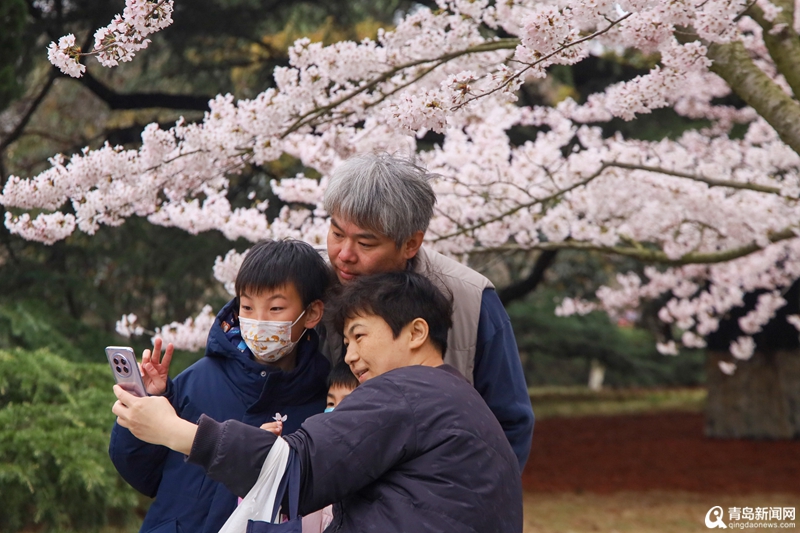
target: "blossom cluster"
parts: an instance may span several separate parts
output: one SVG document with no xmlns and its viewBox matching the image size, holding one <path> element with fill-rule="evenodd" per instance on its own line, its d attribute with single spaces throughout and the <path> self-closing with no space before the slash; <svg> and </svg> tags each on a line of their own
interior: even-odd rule
<svg viewBox="0 0 800 533">
<path fill-rule="evenodd" d="M 76 78 L 81 77 L 85 71 L 85 66 L 78 61 L 81 54 L 80 47 L 75 44 L 75 36 L 70 34 L 60 37 L 58 43 L 51 42 L 48 48 L 48 59 L 52 64 L 60 69 L 63 73 Z"/>
<path fill-rule="evenodd" d="M 213 271 L 215 279 L 222 283 L 227 292 L 234 297 L 235 293 L 235 282 L 236 276 L 247 252 L 239 253 L 235 250 L 231 250 L 223 257 L 217 257 L 214 264 Z"/>
<path fill-rule="evenodd" d="M 208 333 L 215 320 L 215 315 L 210 305 L 205 305 L 197 316 L 188 318 L 183 322 L 173 322 L 160 328 L 156 328 L 154 337 L 159 337 L 166 343 L 172 343 L 176 348 L 191 351 L 196 351 L 204 348 L 208 337 Z"/>
<path fill-rule="evenodd" d="M 60 38 L 58 42 L 51 42 L 48 48 L 48 60 L 67 75 L 78 78 L 85 72 L 85 65 L 80 63 L 80 56 L 94 55 L 104 67 L 115 67 L 121 62 L 131 61 L 137 52 L 147 47 L 150 42 L 148 36 L 163 29 L 172 24 L 173 0 L 126 0 L 126 5 L 122 14 L 117 14 L 108 26 L 96 30 L 94 37 L 94 48 L 88 52 L 83 52 L 75 43 L 75 36 L 70 34 Z"/>
<path fill-rule="evenodd" d="M 122 336 L 128 338 L 132 336 L 139 336 L 145 333 L 144 327 L 138 324 L 138 318 L 135 314 L 129 313 L 131 314 L 123 315 L 116 323 L 116 332 Z"/>
<path fill-rule="evenodd" d="M 118 225 L 132 215 L 195 233 L 217 229 L 230 239 L 299 238 L 323 247 L 329 222 L 321 204 L 328 176 L 347 156 L 370 151 L 414 153 L 429 170 L 441 176 L 433 184 L 439 201 L 426 238 L 429 246 L 462 259 L 475 251 L 578 248 L 631 256 L 653 264 L 639 273 L 620 273 L 610 285 L 599 287 L 593 301 L 564 300 L 557 311 L 563 315 L 601 309 L 615 316 L 650 299 L 665 298 L 659 317 L 675 327 L 679 338 L 659 343 L 661 353 L 677 354 L 680 347 L 699 348 L 727 312 L 742 305 L 747 292 L 764 291 L 755 309 L 740 321 L 744 335 L 730 346 L 737 361 L 753 354 L 752 336 L 785 304 L 780 293 L 800 277 L 800 157 L 754 109 L 718 104 L 732 89 L 710 68 L 709 47 L 741 42 L 757 67 L 787 94 L 793 94 L 764 43 L 764 28 L 746 13 L 752 5 L 744 0 L 632 0 L 540 1 L 438 0 L 439 11 L 419 8 L 373 39 L 324 45 L 300 38 L 289 50 L 289 65 L 275 69 L 275 87 L 245 101 L 224 94 L 213 99 L 202 123 L 146 128 L 136 151 L 107 146 L 67 157 L 54 156 L 49 169 L 31 178 L 10 177 L 0 197 L 10 232 L 51 244 L 77 230 L 92 234 L 101 224 Z M 634 49 L 655 62 L 648 73 L 610 86 L 579 102 L 568 98 L 552 105 L 518 103 L 517 89 L 548 76 L 550 65 L 577 63 L 592 54 L 614 54 Z M 286 155 L 296 158 L 309 172 L 271 183 L 272 190 L 285 205 L 274 220 L 266 219 L 266 203 L 252 195 L 253 207 L 233 209 L 228 200 L 228 177 L 251 163 L 261 165 Z M 600 124 L 616 119 L 628 120 L 664 107 L 708 125 L 671 139 L 644 141 L 604 134 Z M 243 256 L 233 251 L 215 263 L 214 274 L 229 290 Z M 141 36 L 148 30 L 139 16 L 155 2 L 131 1 L 120 19 Z M 197 321 L 163 328 L 179 347 L 196 346 Z M 796 31 L 797 21 L 787 27 L 781 10 L 764 0 L 757 5 L 774 26 L 766 31 Z M 430 150 L 418 150 L 417 141 L 430 130 L 442 134 L 444 141 Z M 533 140 L 515 144 L 508 133 L 518 127 L 537 132 Z M 74 39 L 65 38 L 58 61 L 75 58 Z M 169 18 L 173 4 L 160 1 L 157 25 L 159 30 Z M 729 134 L 737 123 L 745 133 L 741 138 Z M 720 370 L 733 373 L 736 364 L 726 362 Z M 512 37 L 493 38 L 487 27 Z"/>
</svg>

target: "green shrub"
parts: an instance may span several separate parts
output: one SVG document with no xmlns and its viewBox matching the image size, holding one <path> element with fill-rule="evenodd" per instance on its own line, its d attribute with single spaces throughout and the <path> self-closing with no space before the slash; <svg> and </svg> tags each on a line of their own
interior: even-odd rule
<svg viewBox="0 0 800 533">
<path fill-rule="evenodd" d="M 111 389 L 112 377 L 106 364 L 75 363 L 46 351 L 0 350 L 0 502 L 0 531 L 11 532 L 35 525 L 51 531 L 95 531 L 107 523 L 122 524 L 132 520 L 141 498 L 117 474 L 107 455 L 107 448 L 114 417 L 110 410 L 115 399 Z"/>
</svg>

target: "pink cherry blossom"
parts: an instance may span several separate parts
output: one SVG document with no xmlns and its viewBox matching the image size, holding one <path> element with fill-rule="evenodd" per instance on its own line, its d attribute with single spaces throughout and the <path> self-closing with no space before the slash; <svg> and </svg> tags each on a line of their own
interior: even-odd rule
<svg viewBox="0 0 800 533">
<path fill-rule="evenodd" d="M 739 321 L 744 335 L 730 347 L 737 360 L 753 355 L 753 336 L 786 304 L 781 293 L 800 278 L 800 157 L 754 108 L 718 104 L 733 91 L 724 79 L 712 71 L 712 47 L 740 43 L 759 70 L 787 96 L 795 94 L 768 52 L 763 36 L 790 29 L 782 11 L 767 0 L 755 2 L 773 26 L 766 30 L 747 14 L 747 0 L 509 1 L 438 0 L 439 11 L 417 8 L 374 39 L 325 45 L 301 38 L 289 48 L 289 64 L 274 70 L 275 86 L 248 100 L 222 94 L 213 99 L 202 122 L 163 129 L 153 123 L 144 129 L 139 149 L 105 146 L 69 156 L 54 156 L 48 169 L 31 177 L 9 176 L 0 198 L 6 209 L 5 227 L 24 238 L 52 244 L 78 231 L 92 235 L 101 225 L 120 225 L 133 215 L 192 233 L 217 230 L 230 239 L 301 238 L 323 249 L 329 221 L 321 205 L 328 177 L 342 161 L 357 153 L 384 151 L 412 154 L 438 177 L 432 184 L 439 198 L 426 237 L 428 246 L 467 262 L 473 253 L 568 249 L 591 250 L 636 258 L 648 265 L 638 272 L 621 272 L 587 300 L 564 299 L 557 311 L 560 316 L 600 309 L 616 317 L 648 300 L 664 299 L 658 317 L 673 328 L 676 338 L 657 345 L 662 354 L 677 354 L 681 346 L 699 349 L 727 313 L 744 305 L 744 294 L 761 291 L 757 305 Z M 172 23 L 172 1 L 128 0 L 124 12 L 96 32 L 94 50 L 85 54 L 76 48 L 74 36 L 64 36 L 47 50 L 51 61 L 72 76 L 82 74 L 81 55 L 95 55 L 105 67 L 129 60 L 148 43 L 147 37 Z M 592 54 L 624 54 L 627 50 L 652 58 L 653 66 L 646 73 L 589 95 L 582 103 L 566 98 L 554 105 L 523 105 L 515 100 L 523 84 L 547 83 L 551 65 L 577 63 Z M 234 208 L 229 201 L 229 179 L 251 164 L 262 165 L 286 156 L 297 159 L 305 171 L 269 184 L 284 206 L 273 220 L 266 218 L 266 200 L 251 193 L 248 206 Z M 599 125 L 617 118 L 629 120 L 665 107 L 708 125 L 673 138 L 645 141 L 605 134 Z M 208 312 L 162 328 L 180 348 L 202 346 Z M 229 291 L 242 256 L 233 251 L 214 262 L 214 275 Z M 443 142 L 423 151 L 417 144 L 430 130 L 442 135 Z M 529 141 L 514 144 L 509 133 L 520 127 L 538 132 Z M 485 28 L 502 29 L 504 38 L 493 37 Z M 731 136 L 734 125 L 746 133 Z M 719 366 L 730 374 L 736 366 Z"/>
<path fill-rule="evenodd" d="M 127 0 L 122 16 L 117 14 L 109 25 L 94 32 L 94 48 L 88 52 L 83 52 L 75 44 L 75 37 L 71 34 L 60 38 L 57 45 L 54 41 L 48 46 L 48 58 L 51 63 L 65 73 L 73 77 L 81 77 L 86 68 L 77 60 L 82 56 L 94 55 L 103 66 L 108 67 L 116 66 L 121 62 L 131 61 L 137 52 L 147 47 L 151 41 L 145 37 L 169 26 L 172 22 L 173 0 Z"/>
</svg>

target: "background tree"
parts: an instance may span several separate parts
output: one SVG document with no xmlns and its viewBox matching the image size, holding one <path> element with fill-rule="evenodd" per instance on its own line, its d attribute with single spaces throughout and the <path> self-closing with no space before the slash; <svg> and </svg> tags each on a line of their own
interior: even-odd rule
<svg viewBox="0 0 800 533">
<path fill-rule="evenodd" d="M 178 19 L 168 33 L 155 34 L 148 51 L 121 69 L 107 70 L 94 62 L 79 80 L 63 75 L 46 60 L 46 43 L 69 31 L 87 43 L 97 27 L 109 21 L 124 4 L 120 2 L 30 2 L 11 0 L 0 7 L 4 31 L 0 39 L 6 52 L 0 58 L 0 179 L 4 185 L 10 174 L 32 174 L 48 167 L 47 158 L 54 153 L 78 154 L 84 146 L 99 148 L 105 143 L 134 147 L 140 144 L 142 126 L 153 121 L 169 125 L 182 115 L 189 124 L 200 121 L 212 95 L 229 92 L 241 97 L 253 96 L 271 84 L 274 67 L 288 64 L 287 46 L 303 34 L 328 42 L 374 36 L 380 24 L 390 24 L 395 12 L 407 4 L 397 1 L 335 3 L 317 2 L 284 2 L 210 1 L 178 6 Z M 232 244 L 216 231 L 193 236 L 177 229 L 155 226 L 141 219 L 119 227 L 104 227 L 90 237 L 78 235 L 47 247 L 0 230 L 0 331 L 0 346 L 49 347 L 72 358 L 93 359 L 100 345 L 114 343 L 114 325 L 122 313 L 135 313 L 146 324 L 155 325 L 195 313 L 207 302 L 217 307 L 229 297 L 208 274 L 215 256 L 224 254 Z M 269 180 L 294 175 L 299 167 L 290 160 L 243 171 L 229 189 L 232 202 L 247 203 L 251 189 L 270 198 Z M 241 251 L 247 248 L 246 240 L 233 243 Z M 31 334 L 44 328 L 49 334 Z"/>
<path fill-rule="evenodd" d="M 616 316 L 649 300 L 664 299 L 658 315 L 676 337 L 659 343 L 662 352 L 675 353 L 677 344 L 700 349 L 730 311 L 743 305 L 745 293 L 764 291 L 738 323 L 743 334 L 727 344 L 730 355 L 709 371 L 742 374 L 756 370 L 754 337 L 787 301 L 782 294 L 799 277 L 797 236 L 798 162 L 797 37 L 793 2 L 696 1 L 672 2 L 633 0 L 620 3 L 440 1 L 437 10 L 415 9 L 377 39 L 324 45 L 301 39 L 290 48 L 289 67 L 275 68 L 275 86 L 249 99 L 215 98 L 201 124 L 179 123 L 168 129 L 148 125 L 138 149 L 104 147 L 53 162 L 50 168 L 29 179 L 10 178 L 2 195 L 8 230 L 24 238 L 52 244 L 78 231 L 91 234 L 134 217 L 196 233 L 215 229 L 229 239 L 294 236 L 322 245 L 328 218 L 318 209 L 327 173 L 353 152 L 376 149 L 415 151 L 426 165 L 443 176 L 436 184 L 440 204 L 429 233 L 429 244 L 454 255 L 521 250 L 552 252 L 565 249 L 592 251 L 633 259 L 647 266 L 629 270 L 595 292 L 594 302 L 566 298 L 558 310 L 563 314 L 602 309 Z M 536 97 L 548 91 L 547 83 L 529 91 L 525 83 L 564 77 L 564 67 L 606 56 L 638 57 L 646 73 L 599 88 L 584 98 L 539 102 Z M 618 124 L 666 107 L 684 118 L 705 122 L 701 128 L 655 142 L 632 138 Z M 245 187 L 247 203 L 235 194 L 242 178 L 282 161 L 300 174 L 256 187 Z M 242 256 L 234 251 L 214 266 L 218 279 L 228 282 Z M 66 43 L 53 49 L 67 70 L 74 50 Z M 190 342 L 192 327 L 172 329 L 176 339 Z M 777 386 L 778 401 L 791 403 Z M 791 413 L 792 434 L 799 433 Z M 749 402 L 758 409 L 764 398 Z M 515 103 L 520 94 L 532 100 Z"/>
</svg>

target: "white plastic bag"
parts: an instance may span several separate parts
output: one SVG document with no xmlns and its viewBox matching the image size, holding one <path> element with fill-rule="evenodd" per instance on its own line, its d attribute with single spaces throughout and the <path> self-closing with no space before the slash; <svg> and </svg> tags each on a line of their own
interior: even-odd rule
<svg viewBox="0 0 800 533">
<path fill-rule="evenodd" d="M 271 522 L 273 513 L 273 507 L 281 480 L 287 468 L 290 449 L 285 440 L 278 436 L 265 460 L 258 478 L 255 484 L 220 530 L 219 533 L 245 533 L 248 525 L 248 520 Z"/>
</svg>

